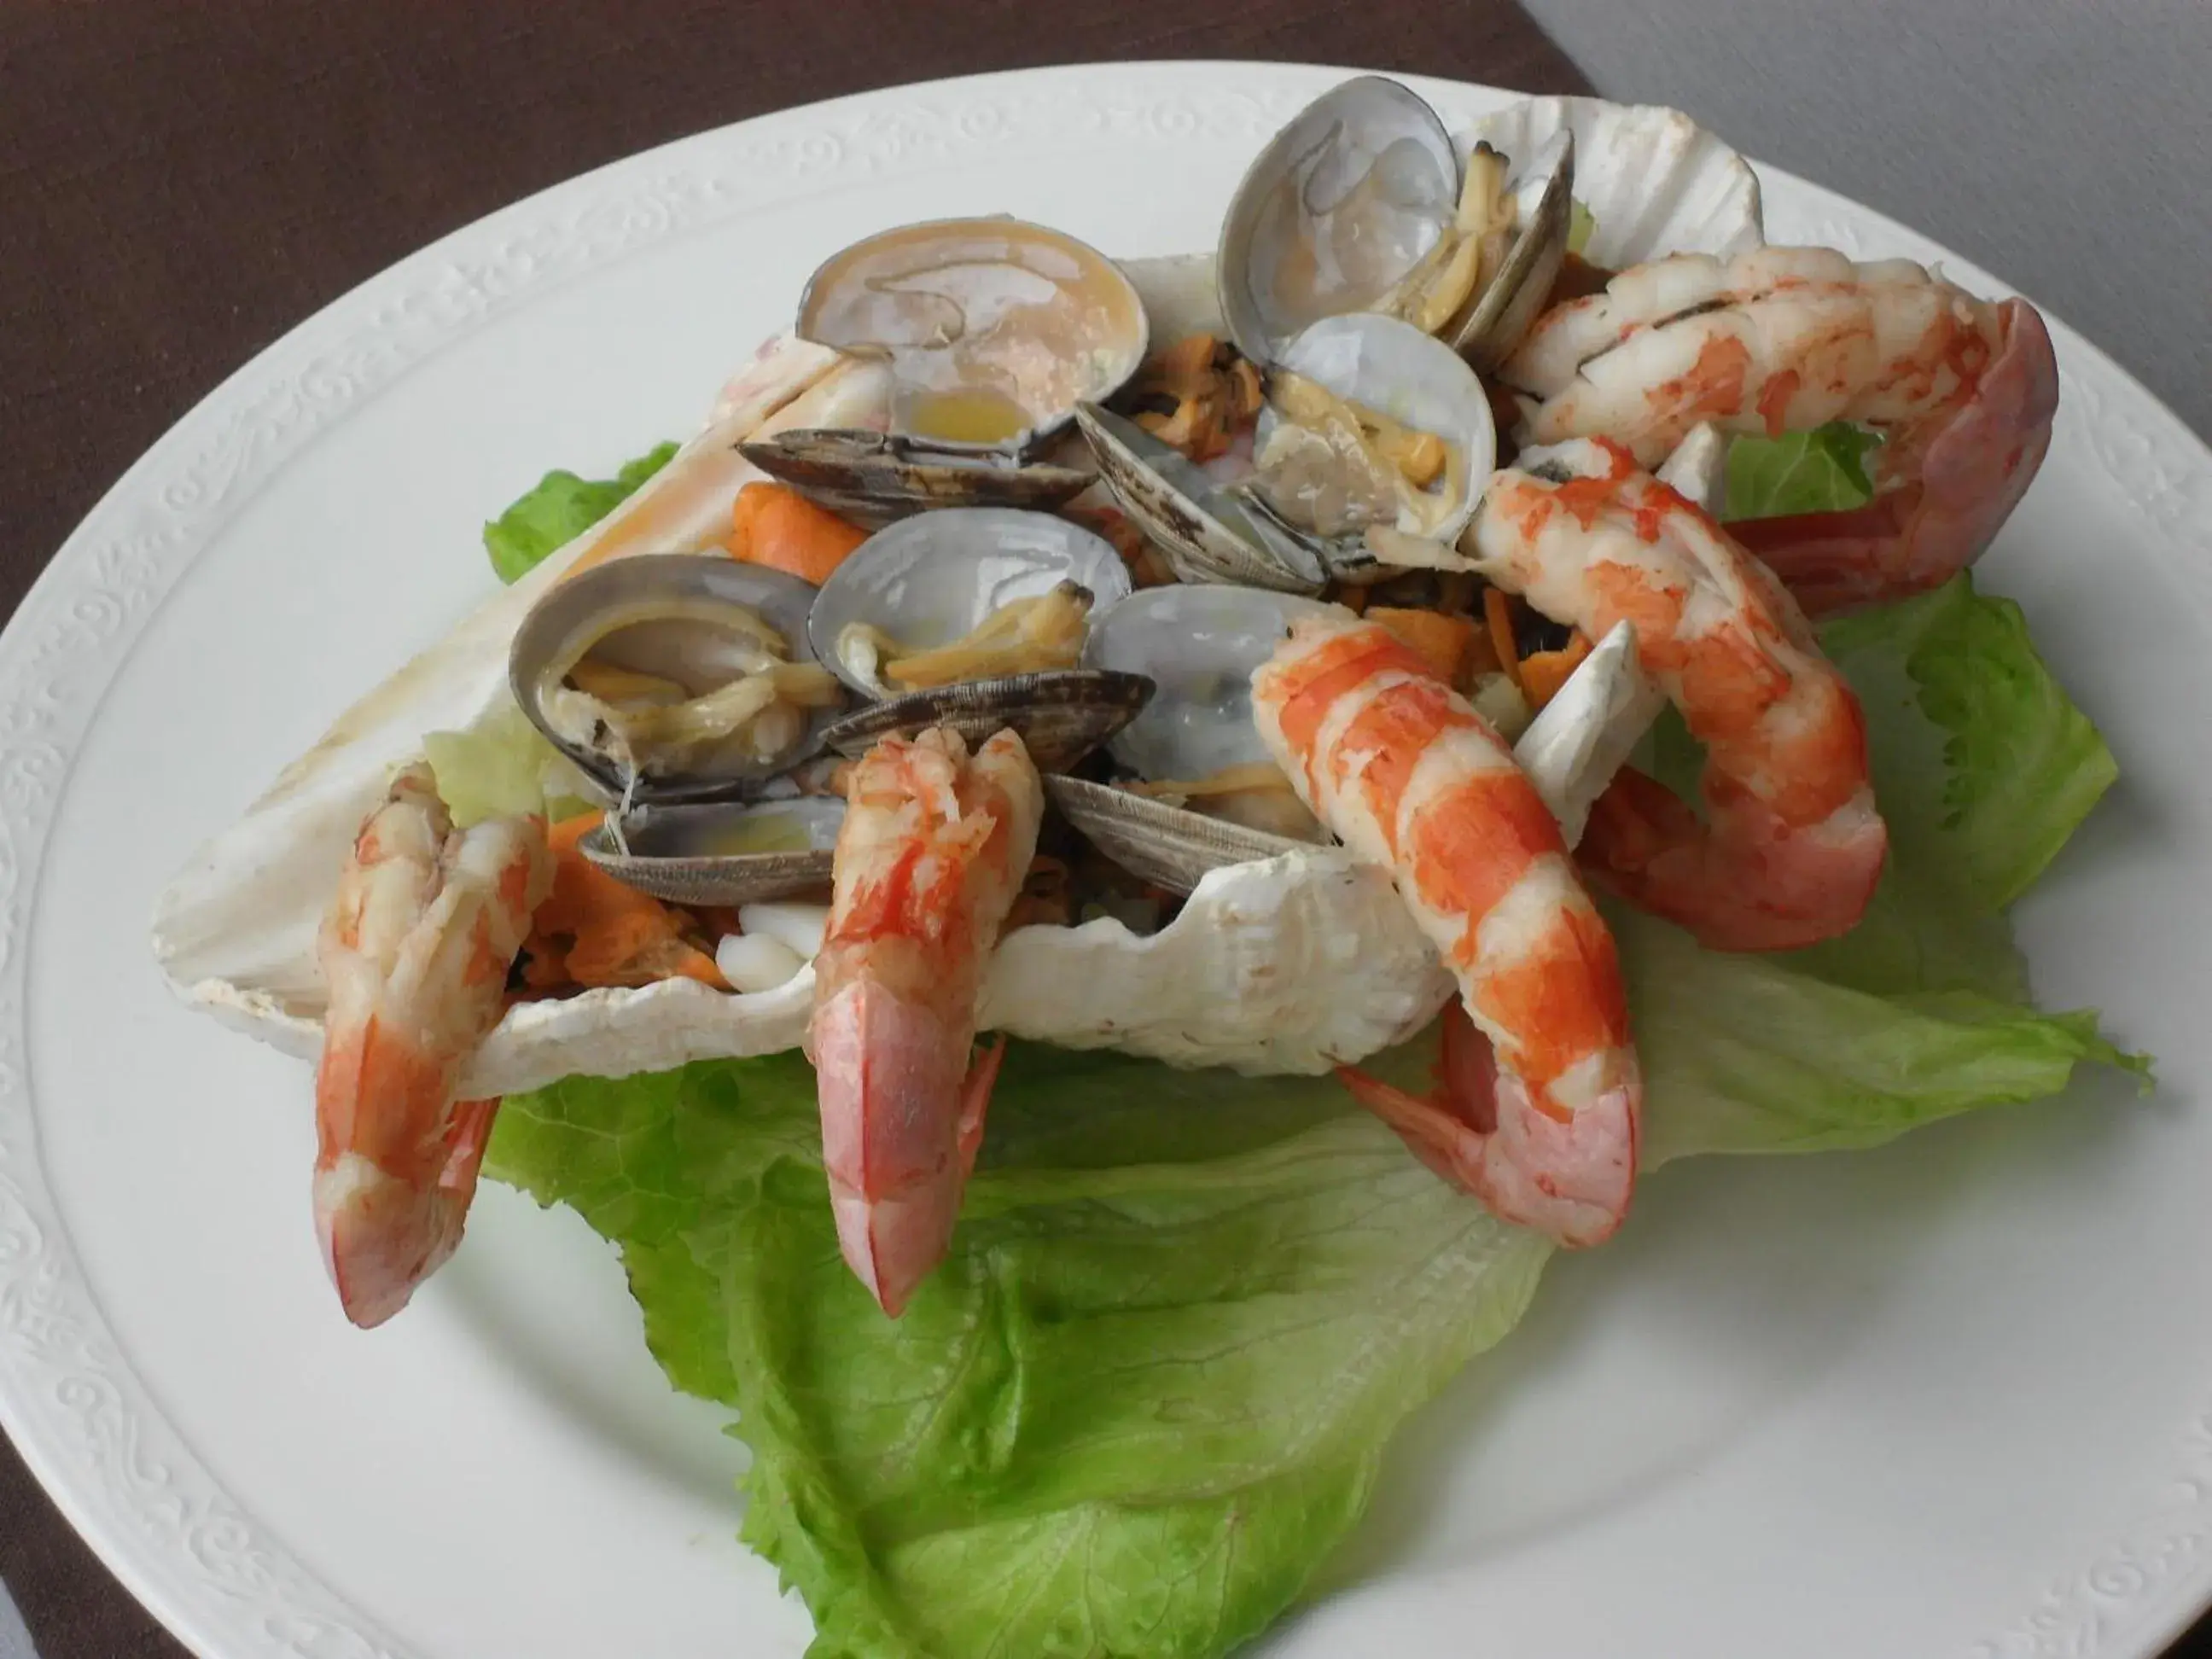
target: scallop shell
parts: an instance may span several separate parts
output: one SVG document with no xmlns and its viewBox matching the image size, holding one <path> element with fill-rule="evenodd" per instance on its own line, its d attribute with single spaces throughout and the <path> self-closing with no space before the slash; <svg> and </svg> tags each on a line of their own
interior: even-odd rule
<svg viewBox="0 0 2212 1659">
<path fill-rule="evenodd" d="M 1574 196 L 1589 213 L 1594 228 L 1582 256 L 1595 264 L 1615 270 L 1669 253 L 1695 252 L 1726 257 L 1765 242 L 1759 180 L 1741 155 L 1681 112 L 1661 106 L 1622 105 L 1593 98 L 1538 97 L 1522 100 L 1480 119 L 1456 140 L 1462 155 L 1484 141 L 1517 162 L 1564 132 L 1571 132 L 1575 155 Z"/>
</svg>

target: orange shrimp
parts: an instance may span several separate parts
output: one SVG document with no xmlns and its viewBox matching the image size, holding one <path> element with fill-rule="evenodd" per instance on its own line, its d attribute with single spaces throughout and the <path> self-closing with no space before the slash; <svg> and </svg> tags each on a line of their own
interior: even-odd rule
<svg viewBox="0 0 2212 1659">
<path fill-rule="evenodd" d="M 1504 370 L 1504 380 L 1528 398 L 1520 435 L 1531 445 L 1597 435 L 1621 441 L 1644 467 L 1655 466 L 1695 424 L 1710 422 L 1731 433 L 1778 435 L 1844 419 L 1875 428 L 1886 440 L 1875 459 L 1876 499 L 1861 509 L 1743 522 L 1735 532 L 1781 575 L 1807 612 L 1816 616 L 1937 586 L 1982 554 L 2030 485 L 2047 450 L 2059 392 L 2055 354 L 2041 316 L 2024 301 L 1983 301 L 1902 259 L 1859 265 L 1830 249 L 1761 247 L 1728 261 L 1683 254 L 1618 274 L 1603 293 L 1558 307 L 1542 317 Z"/>
<path fill-rule="evenodd" d="M 1869 902 L 1887 855 L 1887 830 L 1873 803 L 1863 713 L 1849 685 L 1820 653 L 1802 614 L 1777 579 L 1698 507 L 1639 469 L 1627 448 L 1607 441 L 1583 440 L 1522 455 L 1523 466 L 1494 474 L 1467 542 L 1486 575 L 1549 617 L 1600 637 L 1623 619 L 1633 623 L 1641 665 L 1673 700 L 1708 751 L 1703 781 L 1705 820 L 1650 777 L 1624 769 L 1595 803 L 1579 851 L 1586 866 L 1632 902 L 1692 930 L 1707 945 L 1748 951 L 1795 949 L 1849 930 Z"/>
<path fill-rule="evenodd" d="M 981 970 L 1033 860 L 1042 808 L 1042 783 L 1018 736 L 1001 730 L 970 757 L 957 732 L 933 728 L 910 740 L 886 737 L 851 769 L 847 816 L 836 845 L 833 906 L 816 966 L 816 999 L 805 1048 L 817 1071 L 824 1157 L 840 1243 L 848 1263 L 889 1316 L 896 1316 L 948 1248 L 1003 1050 L 1003 1040 L 971 1064 Z"/>
<path fill-rule="evenodd" d="M 316 1088 L 319 1144 L 313 1184 L 314 1215 L 325 1261 L 348 1317 L 364 1329 L 382 1323 L 406 1304 L 415 1286 L 446 1261 L 459 1243 L 498 1100 L 454 1101 L 460 1071 L 503 1011 L 507 973 L 552 879 L 543 820 L 508 817 L 455 830 L 427 766 L 419 763 L 401 772 L 359 833 L 317 943 L 329 995 Z"/>
<path fill-rule="evenodd" d="M 1577 1246 L 1602 1243 L 1625 1217 L 1634 1184 L 1642 1092 L 1613 938 L 1578 882 L 1559 826 L 1501 737 L 1385 627 L 1345 615 L 1303 618 L 1253 680 L 1254 717 L 1262 739 L 1308 805 L 1356 856 L 1392 870 L 1411 915 L 1457 976 L 1462 1000 L 1446 1013 L 1439 1093 L 1425 1100 L 1346 1066 L 1337 1073 L 1361 1103 L 1389 1122 L 1425 1162 L 1504 1216 Z"/>
</svg>

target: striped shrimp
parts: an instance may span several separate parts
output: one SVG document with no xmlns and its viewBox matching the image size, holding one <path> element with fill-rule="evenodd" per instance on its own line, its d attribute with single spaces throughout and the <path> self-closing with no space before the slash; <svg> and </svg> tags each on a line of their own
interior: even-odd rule
<svg viewBox="0 0 2212 1659">
<path fill-rule="evenodd" d="M 1263 740 L 1308 805 L 1357 857 L 1389 869 L 1414 920 L 1457 976 L 1462 998 L 1447 1012 L 1438 1093 L 1421 1099 L 1346 1066 L 1338 1073 L 1358 1101 L 1392 1126 L 1425 1162 L 1504 1216 L 1577 1247 L 1602 1243 L 1625 1217 L 1634 1182 L 1642 1091 L 1614 941 L 1578 881 L 1557 823 L 1498 734 L 1385 628 L 1341 614 L 1301 619 L 1253 682 L 1255 719 Z"/>
<path fill-rule="evenodd" d="M 2048 448 L 2059 389 L 2053 345 L 2039 314 L 2024 301 L 1983 301 L 1906 260 L 1858 264 L 1831 249 L 1765 246 L 1724 262 L 1703 255 L 1678 255 L 1617 274 L 1603 293 L 1559 306 L 1541 318 L 1504 368 L 1504 380 L 1528 398 L 1520 435 L 1536 446 L 1586 435 L 1613 438 L 1650 468 L 1701 422 L 1741 434 L 1779 435 L 1844 419 L 1873 428 L 1885 438 L 1875 460 L 1875 497 L 1858 509 L 1749 520 L 1736 527 L 1741 541 L 1778 572 L 1807 611 L 1815 616 L 1936 586 L 1979 556 L 2029 487 Z"/>
<path fill-rule="evenodd" d="M 848 811 L 836 845 L 833 907 L 816 967 L 816 1000 L 805 1048 L 816 1068 L 826 1167 L 840 1244 L 849 1267 L 893 1317 L 945 1254 L 977 1150 L 1004 1042 L 971 1061 L 981 971 L 1031 862 L 1042 811 L 1042 783 L 1018 736 L 1002 730 L 969 756 L 958 732 L 938 727 L 909 740 L 886 737 L 853 767 L 848 783 Z"/>
<path fill-rule="evenodd" d="M 504 1011 L 507 972 L 551 884 L 552 865 L 542 819 L 511 817 L 455 829 L 427 767 L 418 763 L 402 771 L 356 836 L 317 946 L 329 994 L 316 1086 L 319 1146 L 313 1183 L 314 1215 L 325 1261 L 348 1318 L 365 1328 L 390 1319 L 459 1244 L 499 1100 L 454 1101 L 455 1084 L 464 1066 Z"/>
<path fill-rule="evenodd" d="M 1586 439 L 1522 454 L 1523 467 L 1495 473 L 1465 543 L 1485 575 L 1548 617 L 1599 637 L 1624 620 L 1633 623 L 1642 666 L 1672 699 L 1706 750 L 1704 821 L 1665 787 L 1632 769 L 1619 773 L 1595 805 L 1579 850 L 1585 866 L 1632 902 L 1692 930 L 1704 944 L 1727 950 L 1771 951 L 1802 947 L 1849 930 L 1869 903 L 1886 858 L 1887 832 L 1872 799 L 1863 711 L 1847 683 L 1820 652 L 1802 613 L 1772 574 L 1700 509 L 1640 469 L 1624 446 Z"/>
</svg>

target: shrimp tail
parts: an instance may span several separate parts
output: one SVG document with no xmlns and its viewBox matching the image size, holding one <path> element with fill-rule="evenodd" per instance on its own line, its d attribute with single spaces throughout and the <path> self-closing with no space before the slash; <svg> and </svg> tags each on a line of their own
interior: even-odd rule
<svg viewBox="0 0 2212 1659">
<path fill-rule="evenodd" d="M 2049 447 L 2059 393 L 2058 368 L 2048 329 L 2034 307 L 2015 298 L 1997 307 L 2000 345 L 1971 398 L 1917 438 L 1901 434 L 1877 463 L 1883 480 L 1893 485 L 1856 510 L 1742 520 L 1729 526 L 1741 544 L 1776 572 L 1809 617 L 1822 617 L 1937 587 L 1974 562 L 1989 546 L 2035 478 Z"/>
<path fill-rule="evenodd" d="M 459 1103 L 436 1146 L 437 1174 L 422 1181 L 392 1174 L 357 1153 L 339 1153 L 328 1170 L 319 1169 L 313 1185 L 316 1221 L 325 1265 L 349 1322 L 364 1329 L 380 1325 L 405 1306 L 416 1285 L 443 1265 L 458 1249 L 498 1106 L 497 1097 Z"/>
<path fill-rule="evenodd" d="M 1358 1103 L 1387 1123 L 1428 1168 L 1472 1193 L 1501 1218 L 1539 1230 L 1570 1249 L 1604 1243 L 1616 1231 L 1628 1211 L 1635 1181 L 1639 1116 L 1632 1089 L 1625 1085 L 1565 1118 L 1537 1109 L 1522 1080 L 1498 1068 L 1491 1042 L 1473 1024 L 1462 1005 L 1455 1000 L 1443 1012 L 1436 1090 L 1419 1097 L 1347 1066 L 1335 1073 Z"/>
<path fill-rule="evenodd" d="M 969 1036 L 925 1002 L 904 998 L 877 979 L 860 978 L 846 985 L 818 1012 L 812 1031 L 824 1158 L 839 1243 L 848 1265 L 888 1315 L 896 1317 L 949 1247 L 1005 1048 L 1003 1037 L 969 1063 Z"/>
<path fill-rule="evenodd" d="M 1709 949 L 1757 952 L 1799 949 L 1850 931 L 1870 902 L 1886 860 L 1887 829 L 1872 811 L 1849 811 L 1813 830 L 1794 830 L 1764 804 L 1743 792 L 1729 792 L 1728 808 L 1704 824 L 1688 805 L 1649 775 L 1624 768 L 1593 805 L 1580 850 L 1584 872 L 1621 896 L 1694 933 Z"/>
</svg>

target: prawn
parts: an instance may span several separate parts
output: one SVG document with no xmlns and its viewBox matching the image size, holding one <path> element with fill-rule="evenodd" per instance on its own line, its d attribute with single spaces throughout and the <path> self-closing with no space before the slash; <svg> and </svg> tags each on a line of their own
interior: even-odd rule
<svg viewBox="0 0 2212 1659">
<path fill-rule="evenodd" d="M 1577 1247 L 1602 1243 L 1625 1217 L 1634 1184 L 1642 1091 L 1615 943 L 1577 877 L 1559 825 L 1498 733 L 1384 626 L 1343 614 L 1302 618 L 1252 682 L 1255 723 L 1264 742 L 1310 807 L 1358 858 L 1391 870 L 1411 915 L 1455 975 L 1462 996 L 1445 1013 L 1439 1092 L 1423 1099 L 1346 1066 L 1337 1072 L 1357 1100 L 1390 1125 L 1425 1163 L 1504 1217 Z"/>
<path fill-rule="evenodd" d="M 884 738 L 850 770 L 847 814 L 836 850 L 833 904 L 820 954 L 806 1050 L 816 1068 L 823 1151 L 838 1237 L 846 1261 L 888 1315 L 896 1316 L 946 1250 L 978 1147 L 1005 1039 L 971 1062 L 981 969 L 1030 867 L 1042 811 L 1042 783 L 1018 734 L 1002 730 L 969 756 L 959 733 L 937 727 L 910 739 Z"/>
<path fill-rule="evenodd" d="M 313 1186 L 315 1221 L 325 1262 L 348 1318 L 364 1329 L 379 1325 L 404 1307 L 415 1286 L 447 1261 L 459 1243 L 499 1100 L 454 1101 L 461 1069 L 504 1010 L 507 973 L 553 878 L 544 824 L 538 817 L 501 817 L 458 830 L 437 793 L 430 769 L 419 763 L 403 770 L 357 834 L 317 944 L 329 996 L 316 1086 L 318 1151 Z"/>
<path fill-rule="evenodd" d="M 1583 439 L 1522 457 L 1526 466 L 1494 474 L 1465 543 L 1483 574 L 1547 616 L 1600 637 L 1622 620 L 1632 623 L 1640 661 L 1706 746 L 1703 821 L 1660 783 L 1629 769 L 1617 775 L 1594 805 L 1580 849 L 1585 866 L 1632 902 L 1688 928 L 1709 946 L 1767 951 L 1803 946 L 1849 930 L 1869 902 L 1886 858 L 1887 830 L 1873 802 L 1863 712 L 1847 682 L 1820 653 L 1804 616 L 1774 574 L 1677 491 L 1641 471 L 1625 446 Z"/>
<path fill-rule="evenodd" d="M 1760 247 L 1729 260 L 1680 254 L 1619 273 L 1601 293 L 1557 307 L 1540 319 L 1504 369 L 1503 379 L 1526 398 L 1519 435 L 1531 446 L 1595 435 L 1622 442 L 1643 467 L 1653 467 L 1698 423 L 1709 422 L 1732 434 L 1776 436 L 1839 420 L 1864 424 L 1883 437 L 1874 464 L 1875 499 L 1858 509 L 1743 521 L 1735 533 L 1774 568 L 1808 613 L 1818 616 L 1936 587 L 1979 557 L 2028 488 L 2048 449 L 2058 393 L 2057 361 L 2044 319 L 2026 301 L 1982 301 L 1908 260 L 1856 264 L 1842 253 L 1814 247 Z"/>
</svg>

